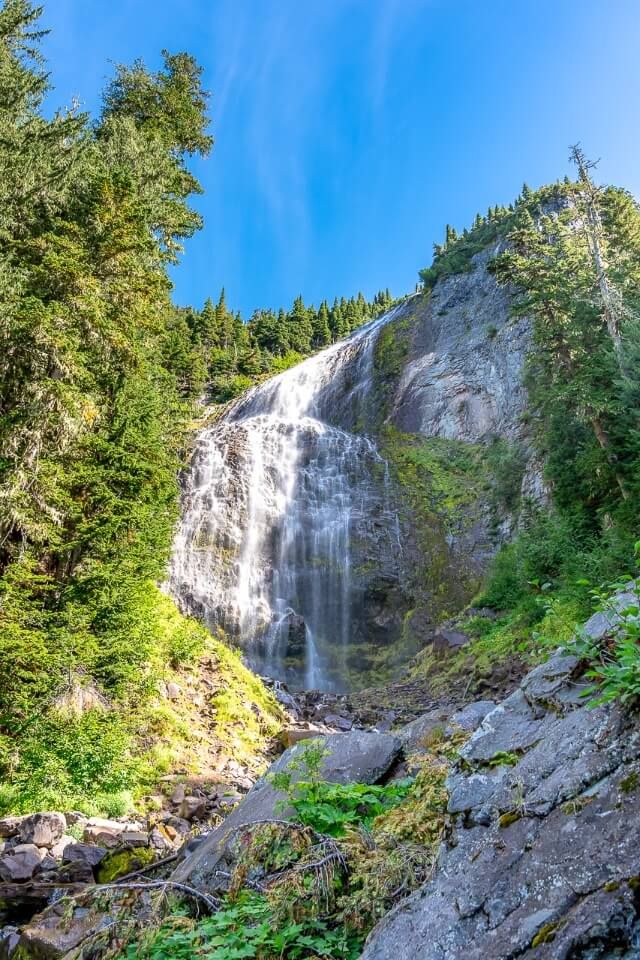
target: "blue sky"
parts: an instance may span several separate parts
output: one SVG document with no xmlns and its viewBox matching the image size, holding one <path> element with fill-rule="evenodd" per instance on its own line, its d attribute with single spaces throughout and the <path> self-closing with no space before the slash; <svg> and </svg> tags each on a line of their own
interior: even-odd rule
<svg viewBox="0 0 640 960">
<path fill-rule="evenodd" d="M 490 204 L 510 202 L 525 180 L 533 187 L 568 173 L 568 145 L 579 139 L 591 157 L 600 157 L 599 178 L 640 193 L 640 69 L 640 2 L 634 0 L 361 0 L 62 0 L 46 0 L 44 24 L 53 30 L 46 43 L 57 105 L 77 96 L 90 111 L 99 108 L 101 88 L 115 63 L 140 58 L 157 68 L 161 48 L 190 50 L 204 66 L 216 143 L 210 158 L 194 165 L 207 193 L 196 202 L 205 218 L 205 229 L 189 243 L 174 277 L 176 302 L 199 304 L 225 286 L 228 303 L 248 316 L 255 307 L 288 305 L 299 292 L 307 302 L 389 286 L 395 295 L 413 289 L 419 268 L 430 262 L 433 241 L 441 239 L 446 221 L 461 229 Z"/>
</svg>

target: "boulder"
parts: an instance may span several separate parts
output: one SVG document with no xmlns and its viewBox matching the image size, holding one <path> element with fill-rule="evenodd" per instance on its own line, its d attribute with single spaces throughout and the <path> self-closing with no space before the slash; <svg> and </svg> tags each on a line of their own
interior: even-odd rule
<svg viewBox="0 0 640 960">
<path fill-rule="evenodd" d="M 640 866 L 640 716 L 613 703 L 593 708 L 585 704 L 576 659 L 559 654 L 524 678 L 519 689 L 486 716 L 461 751 L 461 759 L 448 778 L 449 810 L 454 826 L 440 850 L 436 873 L 420 890 L 398 905 L 370 932 L 361 960 L 396 960 L 407 955 L 419 960 L 569 960 L 636 960 L 640 941 L 640 906 L 637 888 Z"/>
<path fill-rule="evenodd" d="M 277 760 L 218 828 L 209 833 L 197 849 L 181 862 L 172 878 L 204 890 L 224 889 L 224 882 L 217 873 L 226 858 L 233 862 L 232 843 L 239 828 L 261 820 L 286 816 L 291 812 L 279 807 L 287 798 L 272 786 L 270 775 L 288 769 L 291 762 L 300 760 L 305 744 L 297 744 L 289 749 Z M 358 730 L 326 736 L 323 742 L 327 751 L 322 764 L 322 777 L 330 782 L 346 784 L 351 782 L 378 783 L 389 771 L 401 752 L 401 742 L 394 736 Z M 294 779 L 300 777 L 300 772 L 293 772 Z M 228 872 L 228 861 L 223 869 Z"/>
<path fill-rule="evenodd" d="M 113 920 L 108 911 L 101 911 L 80 907 L 72 910 L 70 916 L 68 907 L 63 901 L 33 919 L 21 932 L 17 952 L 19 956 L 43 960 L 58 960 L 75 955 L 73 952 L 89 937 L 113 925 Z"/>
<path fill-rule="evenodd" d="M 123 832 L 120 836 L 120 845 L 124 848 L 130 849 L 146 847 L 149 845 L 149 836 L 147 832 L 141 831 L 128 830 Z"/>
<path fill-rule="evenodd" d="M 18 836 L 20 825 L 26 818 L 26 816 L 8 816 L 0 819 L 0 838 L 8 838 Z"/>
<path fill-rule="evenodd" d="M 16 846 L 8 853 L 0 856 L 0 879 L 12 883 L 28 881 L 34 876 L 46 854 L 46 850 L 39 848 L 33 844 L 21 844 Z"/>
<path fill-rule="evenodd" d="M 62 813 L 54 812 L 43 812 L 28 816 L 21 821 L 19 828 L 19 835 L 22 843 L 31 843 L 41 847 L 52 847 L 65 833 L 68 824 L 65 817 Z"/>
<path fill-rule="evenodd" d="M 345 716 L 333 713 L 329 713 L 324 716 L 324 721 L 327 726 L 331 728 L 343 731 L 349 731 L 353 726 L 353 720 Z"/>
<path fill-rule="evenodd" d="M 301 725 L 295 725 L 284 727 L 280 732 L 279 737 L 282 744 L 285 748 L 293 747 L 296 743 L 316 737 L 320 736 L 324 736 L 327 732 L 326 728 L 315 725 L 311 723 L 305 723 Z"/>
<path fill-rule="evenodd" d="M 171 803 L 176 806 L 180 806 L 185 798 L 186 794 L 184 785 L 180 783 L 176 785 L 171 795 Z"/>
<path fill-rule="evenodd" d="M 62 859 L 65 849 L 70 845 L 76 843 L 75 838 L 67 834 L 65 834 L 52 846 L 50 852 L 53 857 L 57 859 Z"/>
<path fill-rule="evenodd" d="M 64 851 L 63 858 L 63 863 L 83 863 L 95 868 L 104 858 L 108 852 L 105 848 L 90 844 L 84 843 L 74 843 L 67 846 Z"/>
<path fill-rule="evenodd" d="M 179 812 L 179 817 L 188 821 L 202 819 L 206 812 L 207 803 L 204 797 L 194 795 L 190 795 L 184 797 L 180 805 Z"/>
<path fill-rule="evenodd" d="M 450 710 L 437 708 L 428 712 L 407 724 L 396 733 L 402 745 L 405 755 L 416 753 L 425 748 L 431 738 L 444 735 L 444 730 L 450 715 Z"/>
<path fill-rule="evenodd" d="M 88 843 L 93 843 L 107 847 L 114 847 L 118 845 L 120 841 L 120 836 L 126 831 L 140 829 L 140 824 L 124 822 L 95 817 L 89 819 L 86 824 L 84 829 L 83 836 L 84 841 Z"/>
</svg>

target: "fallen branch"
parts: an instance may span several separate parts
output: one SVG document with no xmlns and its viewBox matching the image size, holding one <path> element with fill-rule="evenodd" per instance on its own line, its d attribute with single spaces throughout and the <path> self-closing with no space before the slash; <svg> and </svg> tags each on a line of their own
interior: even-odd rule
<svg viewBox="0 0 640 960">
<path fill-rule="evenodd" d="M 159 880 L 136 883 L 116 883 L 89 885 L 83 890 L 75 894 L 69 895 L 68 899 L 78 899 L 84 896 L 99 894 L 107 890 L 112 890 L 116 891 L 129 890 L 175 889 L 189 896 L 206 904 L 210 910 L 215 911 L 221 907 L 222 903 L 219 899 L 199 891 L 194 888 L 180 882 L 168 880 Z"/>
<path fill-rule="evenodd" d="M 208 894 L 205 894 L 187 885 L 176 881 L 166 880 L 159 880 L 136 883 L 122 883 L 106 884 L 100 885 L 93 889 L 97 891 L 103 891 L 109 889 L 119 890 L 126 889 L 136 889 L 140 890 L 164 888 L 165 889 L 170 888 L 178 890 L 193 898 L 203 902 L 212 910 L 218 910 L 221 906 L 221 901 Z"/>
</svg>

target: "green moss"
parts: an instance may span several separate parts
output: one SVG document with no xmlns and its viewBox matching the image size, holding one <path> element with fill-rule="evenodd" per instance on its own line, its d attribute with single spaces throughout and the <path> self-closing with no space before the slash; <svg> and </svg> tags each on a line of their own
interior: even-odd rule
<svg viewBox="0 0 640 960">
<path fill-rule="evenodd" d="M 99 866 L 97 873 L 97 879 L 99 883 L 109 883 L 130 873 L 141 870 L 152 863 L 156 857 L 152 848 L 144 847 L 118 851 L 108 854 Z"/>
<path fill-rule="evenodd" d="M 522 814 L 517 811 L 511 811 L 505 813 L 501 815 L 498 821 L 498 824 L 501 829 L 507 828 L 508 827 L 522 818 Z"/>
<path fill-rule="evenodd" d="M 487 764 L 489 767 L 510 766 L 515 766 L 521 758 L 521 754 L 514 752 L 498 752 L 489 760 Z"/>
<path fill-rule="evenodd" d="M 281 725 L 283 715 L 282 710 L 260 679 L 243 665 L 238 654 L 219 641 L 214 641 L 214 652 L 220 680 L 220 690 L 213 696 L 212 705 L 216 711 L 215 732 L 222 742 L 234 747 L 240 760 L 249 757 L 265 746 L 266 740 L 277 733 Z"/>
<path fill-rule="evenodd" d="M 619 881 L 608 881 L 604 886 L 604 890 L 607 892 L 613 892 L 617 891 L 620 887 Z"/>
<path fill-rule="evenodd" d="M 553 942 L 559 927 L 559 921 L 554 921 L 543 926 L 533 939 L 531 945 L 533 948 Z"/>
<path fill-rule="evenodd" d="M 620 782 L 620 788 L 624 794 L 628 794 L 633 792 L 637 789 L 639 782 L 639 776 L 637 771 L 633 771 Z"/>
</svg>

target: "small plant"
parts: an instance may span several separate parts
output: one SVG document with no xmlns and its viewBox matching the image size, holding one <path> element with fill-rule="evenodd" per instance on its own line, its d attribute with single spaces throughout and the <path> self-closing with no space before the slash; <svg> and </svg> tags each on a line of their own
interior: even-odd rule
<svg viewBox="0 0 640 960">
<path fill-rule="evenodd" d="M 564 646 L 570 652 L 591 664 L 585 675 L 594 681 L 594 685 L 586 690 L 584 696 L 590 698 L 590 705 L 595 706 L 616 700 L 626 704 L 640 699 L 640 604 L 631 604 L 625 609 L 619 610 L 619 591 L 630 589 L 630 577 L 623 577 L 605 587 L 590 590 L 598 605 L 598 610 L 610 617 L 611 629 L 602 640 L 596 641 L 582 630 L 577 628 L 574 638 Z M 636 568 L 640 568 L 640 540 L 635 545 Z M 637 583 L 633 582 L 633 590 L 637 593 Z"/>
<path fill-rule="evenodd" d="M 280 805 L 293 807 L 297 818 L 301 823 L 329 836 L 336 837 L 344 836 L 346 827 L 360 825 L 369 828 L 377 817 L 402 801 L 407 796 L 412 780 L 397 781 L 384 786 L 353 783 L 344 785 L 329 783 L 321 779 L 322 761 L 328 752 L 321 741 L 313 741 L 302 750 L 299 757 L 290 762 L 288 769 L 272 776 L 271 781 L 275 788 L 287 793 L 287 800 Z M 302 772 L 304 779 L 293 781 L 294 772 Z"/>
<path fill-rule="evenodd" d="M 362 939 L 353 933 L 347 933 L 343 928 L 331 929 L 328 923 L 319 919 L 275 924 L 271 905 L 264 895 L 244 891 L 234 902 L 229 901 L 214 915 L 198 921 L 192 920 L 182 912 L 177 912 L 141 942 L 129 947 L 126 956 L 127 960 L 191 960 L 194 956 L 214 960 L 308 960 L 313 957 L 335 960 L 355 960 L 361 953 Z"/>
</svg>

